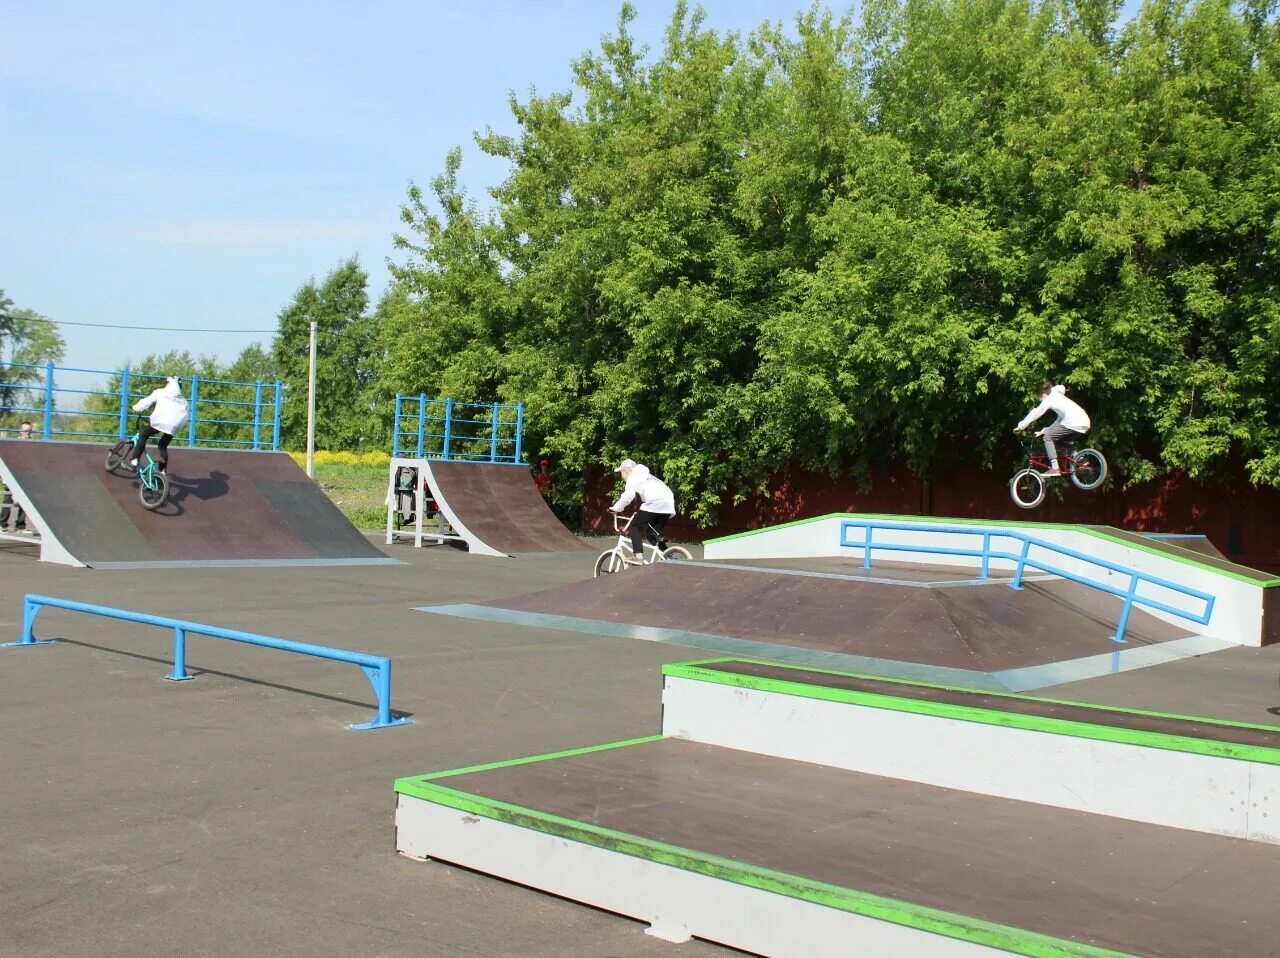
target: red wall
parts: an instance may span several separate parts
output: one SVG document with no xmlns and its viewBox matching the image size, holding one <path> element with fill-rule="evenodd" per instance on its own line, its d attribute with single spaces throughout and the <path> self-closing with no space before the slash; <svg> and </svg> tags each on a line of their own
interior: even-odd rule
<svg viewBox="0 0 1280 958">
<path fill-rule="evenodd" d="M 1241 474 L 1227 484 L 1203 485 L 1179 473 L 1126 490 L 1115 488 L 1089 494 L 1068 486 L 1059 500 L 1052 492 L 1041 506 L 1028 512 L 1015 506 L 1008 495 L 1008 475 L 961 469 L 941 480 L 925 483 L 902 469 L 876 479 L 868 491 L 860 491 L 853 480 L 787 470 L 770 482 L 768 495 L 754 496 L 741 505 L 724 507 L 714 528 L 700 529 L 680 516 L 668 527 L 674 540 L 697 541 L 836 511 L 1105 524 L 1134 531 L 1203 534 L 1231 560 L 1263 569 L 1280 569 L 1280 490 L 1253 488 Z M 601 533 L 612 531 L 605 511 L 616 493 L 617 476 L 602 470 L 589 476 L 583 515 L 584 529 Z"/>
</svg>

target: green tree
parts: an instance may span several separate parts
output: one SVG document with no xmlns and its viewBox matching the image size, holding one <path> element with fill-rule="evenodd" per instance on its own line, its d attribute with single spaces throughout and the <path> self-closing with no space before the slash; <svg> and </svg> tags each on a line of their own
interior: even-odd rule
<svg viewBox="0 0 1280 958">
<path fill-rule="evenodd" d="M 370 427 L 370 419 L 377 412 L 367 407 L 377 354 L 377 330 L 372 316 L 368 315 L 367 275 L 354 256 L 331 271 L 320 286 L 313 279 L 299 289 L 292 303 L 279 314 L 279 330 L 273 346 L 274 365 L 286 387 L 282 413 L 282 443 L 293 449 L 305 447 L 307 408 L 310 322 L 317 322 L 316 444 L 319 449 L 354 450 L 372 446 L 381 427 Z"/>
</svg>

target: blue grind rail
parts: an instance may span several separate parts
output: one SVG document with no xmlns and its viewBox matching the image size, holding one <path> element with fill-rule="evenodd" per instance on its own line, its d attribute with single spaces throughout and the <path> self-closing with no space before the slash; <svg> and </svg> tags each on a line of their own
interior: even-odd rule
<svg viewBox="0 0 1280 958">
<path fill-rule="evenodd" d="M 349 729 L 364 730 L 412 724 L 411 719 L 393 714 L 390 707 L 391 691 L 391 662 L 389 658 L 229 629 L 144 613 L 119 609 L 37 594 L 27 594 L 24 599 L 23 631 L 20 641 L 2 644 L 8 648 L 51 644 L 51 640 L 39 640 L 34 633 L 34 622 L 41 608 L 51 607 L 174 629 L 174 670 L 164 678 L 174 681 L 185 681 L 196 678 L 186 670 L 186 635 L 191 633 L 358 665 L 370 681 L 378 700 L 378 716 L 373 722 L 349 724 Z"/>
<path fill-rule="evenodd" d="M 864 550 L 864 568 L 870 569 L 873 550 L 950 555 L 981 558 L 980 578 L 988 579 L 990 560 L 997 559 L 1016 562 L 1016 571 L 1009 588 L 1021 590 L 1024 571 L 1029 568 L 1049 573 L 1122 598 L 1123 604 L 1113 641 L 1122 644 L 1132 608 L 1135 604 L 1168 613 L 1200 625 L 1209 624 L 1216 598 L 1199 590 L 1070 549 L 1020 532 L 977 528 L 971 526 L 929 525 L 846 519 L 841 522 L 840 547 Z M 934 532 L 982 537 L 982 548 L 953 548 L 872 541 L 875 530 L 891 531 Z M 1033 546 L 1129 577 L 1128 588 L 1120 589 L 1103 582 L 1073 573 L 1029 556 Z M 1204 611 L 1199 615 L 1136 593 L 1141 583 L 1147 583 L 1204 603 Z M 992 538 L 1010 539 L 1022 544 L 1017 554 L 992 549 Z M 862 542 L 850 541 L 848 530 L 859 527 L 866 534 Z"/>
</svg>

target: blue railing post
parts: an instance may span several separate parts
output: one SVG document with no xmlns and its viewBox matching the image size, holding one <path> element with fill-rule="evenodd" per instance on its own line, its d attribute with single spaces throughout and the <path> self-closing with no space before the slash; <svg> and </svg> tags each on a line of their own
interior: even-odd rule
<svg viewBox="0 0 1280 958">
<path fill-rule="evenodd" d="M 864 560 L 863 567 L 869 570 L 872 566 L 872 560 L 871 556 L 872 546 L 873 527 L 869 524 L 864 526 L 865 533 L 864 546 Z"/>
<path fill-rule="evenodd" d="M 450 460 L 450 450 L 452 426 L 453 404 L 453 399 L 446 399 L 445 412 L 443 442 L 443 458 L 446 462 Z"/>
<path fill-rule="evenodd" d="M 273 432 L 272 451 L 279 451 L 281 438 L 282 407 L 283 387 L 283 381 L 277 380 L 275 384 L 275 391 L 273 417 Z"/>
<path fill-rule="evenodd" d="M 515 446 L 513 462 L 520 463 L 522 456 L 522 440 L 523 418 L 523 401 L 517 403 L 517 414 L 516 425 Z"/>
<path fill-rule="evenodd" d="M 127 367 L 121 371 L 121 404 L 119 417 L 118 438 L 122 439 L 129 435 L 128 424 L 129 426 L 130 396 L 130 371 Z"/>
<path fill-rule="evenodd" d="M 260 435 L 262 416 L 262 391 L 263 383 L 259 380 L 255 385 L 254 413 L 253 426 L 253 444 L 252 448 L 256 451 L 260 449 Z"/>
<path fill-rule="evenodd" d="M 174 666 L 173 672 L 165 678 L 174 681 L 183 681 L 192 679 L 186 668 L 186 630 L 179 626 L 175 626 Z"/>
<path fill-rule="evenodd" d="M 425 393 L 419 393 L 419 407 L 417 437 L 417 458 L 423 458 L 424 456 L 427 398 Z"/>
<path fill-rule="evenodd" d="M 41 606 L 28 596 L 24 598 L 23 615 L 23 626 L 20 638 L 16 642 L 0 643 L 0 647 L 15 647 L 51 644 L 51 640 L 38 640 L 34 634 L 34 623 Z"/>
<path fill-rule="evenodd" d="M 199 394 L 199 376 L 194 374 L 191 378 L 190 403 L 190 411 L 188 427 L 188 447 L 194 447 L 196 442 Z"/>
<path fill-rule="evenodd" d="M 491 428 L 491 442 L 490 457 L 489 461 L 492 463 L 497 461 L 498 455 L 499 405 L 495 401 L 492 405 Z"/>
<path fill-rule="evenodd" d="M 1014 578 L 1010 587 L 1016 590 L 1021 590 L 1022 586 L 1021 584 L 1025 566 L 1028 556 L 1031 543 L 1029 539 L 1023 538 L 1023 546 L 1018 561 Z"/>
<path fill-rule="evenodd" d="M 980 578 L 986 580 L 989 576 L 990 549 L 991 537 L 990 532 L 984 532 L 983 537 L 983 551 L 980 575 Z"/>
<path fill-rule="evenodd" d="M 402 411 L 402 396 L 397 393 L 395 399 L 393 426 L 393 447 L 392 456 L 397 458 L 400 454 L 400 422 Z"/>
<path fill-rule="evenodd" d="M 46 364 L 46 375 L 44 405 L 44 418 L 42 434 L 45 440 L 49 440 L 52 436 L 52 424 L 54 408 L 54 364 L 49 360 Z"/>
<path fill-rule="evenodd" d="M 1124 635 L 1139 582 L 1138 574 L 1132 574 L 1130 584 L 1126 594 L 1117 626 L 1116 633 L 1111 637 L 1114 642 L 1125 643 Z"/>
</svg>

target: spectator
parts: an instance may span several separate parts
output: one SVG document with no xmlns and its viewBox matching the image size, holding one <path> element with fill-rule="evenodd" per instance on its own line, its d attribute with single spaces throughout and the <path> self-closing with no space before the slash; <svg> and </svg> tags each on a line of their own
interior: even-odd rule
<svg viewBox="0 0 1280 958">
<path fill-rule="evenodd" d="M 4 503 L 9 506 L 8 515 L 8 521 L 4 530 L 13 535 L 19 532 L 33 534 L 33 530 L 29 530 L 26 525 L 25 516 L 21 507 L 14 502 L 10 491 L 6 489 L 4 495 Z M 33 439 L 33 424 L 28 421 L 24 421 L 19 424 L 18 439 Z"/>
<path fill-rule="evenodd" d="M 555 488 L 555 479 L 549 472 L 550 461 L 546 458 L 542 458 L 539 462 L 539 471 L 534 475 L 535 484 L 540 493 L 546 498 L 552 498 Z"/>
</svg>

